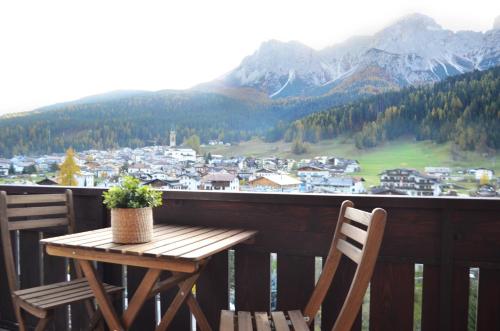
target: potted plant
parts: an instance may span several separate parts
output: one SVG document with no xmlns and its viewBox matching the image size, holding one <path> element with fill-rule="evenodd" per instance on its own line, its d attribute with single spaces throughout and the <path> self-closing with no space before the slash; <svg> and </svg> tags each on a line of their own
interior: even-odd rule
<svg viewBox="0 0 500 331">
<path fill-rule="evenodd" d="M 103 193 L 104 203 L 111 211 L 111 222 L 113 242 L 126 244 L 135 243 L 142 243 L 151 241 L 153 228 L 153 217 L 152 208 L 162 205 L 162 193 L 147 185 L 141 186 L 139 180 L 135 178 L 127 176 L 123 180 L 119 186 L 112 187 L 108 191 Z"/>
</svg>

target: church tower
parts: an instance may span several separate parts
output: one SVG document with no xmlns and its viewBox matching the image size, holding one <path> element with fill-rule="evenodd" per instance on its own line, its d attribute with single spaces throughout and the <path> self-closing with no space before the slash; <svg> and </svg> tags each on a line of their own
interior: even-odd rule
<svg viewBox="0 0 500 331">
<path fill-rule="evenodd" d="M 170 145 L 168 146 L 172 147 L 175 147 L 176 145 L 176 133 L 174 129 L 171 129 L 170 134 Z"/>
</svg>

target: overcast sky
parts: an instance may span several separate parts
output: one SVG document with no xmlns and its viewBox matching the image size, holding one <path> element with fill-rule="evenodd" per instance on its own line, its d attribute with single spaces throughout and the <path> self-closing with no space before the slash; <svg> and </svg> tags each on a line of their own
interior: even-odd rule
<svg viewBox="0 0 500 331">
<path fill-rule="evenodd" d="M 0 1 L 0 113 L 28 110 L 40 106 L 118 89 L 142 89 L 146 90 L 183 89 L 216 78 L 238 65 L 244 56 L 253 53 L 262 41 L 276 39 L 284 41 L 297 40 L 317 49 L 340 42 L 353 35 L 372 34 L 404 15 L 417 12 L 431 16 L 443 27 L 454 30 L 466 30 L 485 31 L 491 28 L 494 18 L 500 14 L 500 0 L 453 1 L 449 0 L 392 0 L 362 1 L 309 0 L 297 1 L 250 0 L 148 1 L 100 0 L 70 1 L 70 0 Z"/>
</svg>

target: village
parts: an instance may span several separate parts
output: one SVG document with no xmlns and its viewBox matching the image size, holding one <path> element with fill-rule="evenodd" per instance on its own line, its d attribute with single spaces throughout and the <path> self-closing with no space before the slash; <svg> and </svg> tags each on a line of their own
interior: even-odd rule
<svg viewBox="0 0 500 331">
<path fill-rule="evenodd" d="M 118 184 L 121 177 L 127 175 L 140 179 L 143 184 L 166 190 L 191 190 L 269 192 L 344 194 L 367 194 L 420 196 L 465 195 L 488 197 L 500 196 L 496 189 L 498 181 L 493 170 L 484 168 L 466 169 L 452 169 L 448 167 L 427 166 L 424 172 L 406 168 L 388 169 L 380 172 L 380 184 L 367 187 L 364 179 L 358 175 L 362 166 L 358 161 L 335 156 L 319 156 L 312 159 L 302 159 L 298 160 L 273 157 L 258 158 L 245 156 L 229 157 L 209 153 L 201 155 L 191 148 L 177 146 L 175 131 L 170 131 L 170 146 L 151 146 L 133 149 L 123 148 L 110 151 L 88 150 L 75 154 L 75 160 L 80 170 L 76 177 L 77 186 L 88 187 L 110 187 Z M 56 174 L 66 155 L 62 153 L 37 157 L 17 156 L 10 159 L 0 159 L 0 182 L 33 185 L 61 185 Z M 464 195 L 462 183 L 467 182 L 475 182 L 477 188 Z M 224 143 L 210 141 L 210 145 Z"/>
</svg>

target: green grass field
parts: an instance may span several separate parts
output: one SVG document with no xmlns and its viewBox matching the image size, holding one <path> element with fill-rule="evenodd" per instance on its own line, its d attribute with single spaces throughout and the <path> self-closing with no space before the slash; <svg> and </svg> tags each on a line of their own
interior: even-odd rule
<svg viewBox="0 0 500 331">
<path fill-rule="evenodd" d="M 286 143 L 282 141 L 274 143 L 267 143 L 257 139 L 231 146 L 208 146 L 202 149 L 203 152 L 228 156 L 244 156 L 265 157 L 273 156 L 298 160 L 318 156 L 335 156 L 358 160 L 363 170 L 355 175 L 365 177 L 367 187 L 379 184 L 379 173 L 386 169 L 402 167 L 415 169 L 423 171 L 426 166 L 445 166 L 457 168 L 483 167 L 495 169 L 496 174 L 500 173 L 500 165 L 498 161 L 498 156 L 488 156 L 475 152 L 453 151 L 450 143 L 438 144 L 428 141 L 417 142 L 409 139 L 389 142 L 382 146 L 371 149 L 358 150 L 347 137 L 333 140 L 325 140 L 315 144 L 310 144 L 307 154 L 296 155 L 291 152 L 291 143 Z"/>
</svg>

